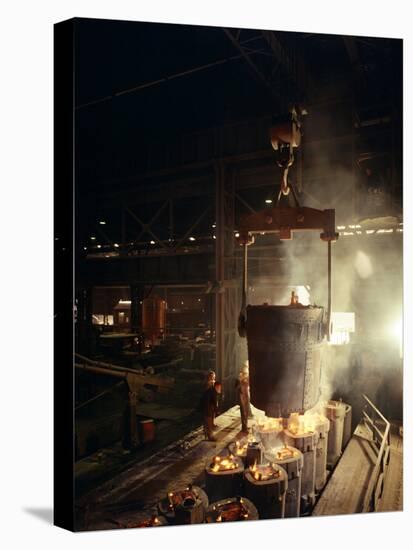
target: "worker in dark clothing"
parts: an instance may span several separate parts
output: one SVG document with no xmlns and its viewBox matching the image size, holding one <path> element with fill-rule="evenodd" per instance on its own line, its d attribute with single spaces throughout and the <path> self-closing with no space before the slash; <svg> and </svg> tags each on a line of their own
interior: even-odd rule
<svg viewBox="0 0 413 550">
<path fill-rule="evenodd" d="M 209 370 L 207 374 L 206 389 L 211 388 L 211 387 L 214 388 L 216 381 L 216 374 L 213 370 Z M 217 427 L 213 421 L 213 428 L 217 428 Z M 214 421 L 215 419 L 215 414 L 214 416 Z"/>
<path fill-rule="evenodd" d="M 216 375 L 214 371 L 213 370 L 209 370 L 211 371 L 208 371 L 206 384 L 207 388 L 212 387 L 213 387 L 216 381 Z"/>
<path fill-rule="evenodd" d="M 203 417 L 204 429 L 205 438 L 210 441 L 217 441 L 217 438 L 213 435 L 214 421 L 215 417 L 218 411 L 218 397 L 221 392 L 222 385 L 218 382 L 214 382 L 216 383 L 212 386 L 207 387 L 201 399 L 201 405 Z"/>
<path fill-rule="evenodd" d="M 251 415 L 250 401 L 249 378 L 249 371 L 248 362 L 246 362 L 240 372 L 239 377 L 236 383 L 237 395 L 240 408 L 242 431 L 244 433 L 248 433 L 248 419 Z"/>
</svg>

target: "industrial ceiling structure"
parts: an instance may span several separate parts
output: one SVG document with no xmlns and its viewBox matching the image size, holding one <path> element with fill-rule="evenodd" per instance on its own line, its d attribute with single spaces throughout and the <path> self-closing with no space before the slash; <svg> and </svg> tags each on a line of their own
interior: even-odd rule
<svg viewBox="0 0 413 550">
<path fill-rule="evenodd" d="M 192 224 L 184 224 L 178 206 L 175 217 L 170 213 L 167 231 L 161 217 L 169 212 L 157 213 L 173 182 L 176 196 L 195 198 L 208 192 L 208 164 L 223 159 L 243 159 L 243 175 L 256 169 L 261 172 L 252 185 L 260 190 L 251 190 L 249 181 L 236 182 L 240 200 L 256 209 L 267 196 L 275 175 L 264 174 L 266 164 L 271 166 L 271 149 L 268 139 L 268 121 L 297 104 L 309 113 L 304 120 L 303 154 L 296 167 L 299 187 L 310 202 L 319 201 L 321 193 L 324 206 L 334 205 L 341 192 L 355 194 L 368 166 L 374 171 L 376 179 L 385 179 L 393 215 L 401 205 L 400 142 L 401 71 L 400 42 L 386 39 L 156 24 L 82 20 L 77 27 L 78 74 L 76 83 L 77 179 L 78 193 L 89 213 L 87 223 L 82 224 L 80 242 L 91 251 L 89 245 L 111 245 L 111 252 L 117 252 L 114 245 L 139 240 L 138 249 L 154 240 L 158 244 L 172 238 L 175 245 L 191 236 L 185 234 Z M 196 233 L 204 238 L 211 235 L 210 227 L 215 220 L 213 213 L 203 216 Z M 145 202 L 140 211 L 124 212 L 123 235 L 121 215 L 112 206 Z M 151 222 L 158 230 L 140 235 L 140 227 Z M 351 223 L 360 214 L 352 209 L 341 221 Z M 188 203 L 191 211 L 202 214 L 197 204 Z M 330 180 L 343 172 L 339 187 Z M 94 233 L 98 234 L 99 243 L 89 242 Z"/>
</svg>

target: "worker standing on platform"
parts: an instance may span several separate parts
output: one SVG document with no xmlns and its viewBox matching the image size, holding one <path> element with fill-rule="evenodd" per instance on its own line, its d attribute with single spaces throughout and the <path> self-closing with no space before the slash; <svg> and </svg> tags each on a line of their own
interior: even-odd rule
<svg viewBox="0 0 413 550">
<path fill-rule="evenodd" d="M 215 386 L 216 380 L 216 375 L 215 371 L 211 370 L 209 370 L 207 376 L 207 380 L 206 387 L 207 389 Z M 215 415 L 214 415 L 212 427 L 214 428 L 218 427 L 215 424 Z"/>
<path fill-rule="evenodd" d="M 222 385 L 218 382 L 214 382 L 214 384 L 207 387 L 203 394 L 201 401 L 201 405 L 203 417 L 203 421 L 205 438 L 210 441 L 217 441 L 217 438 L 213 435 L 215 417 L 218 412 L 218 397 L 221 393 Z"/>
<path fill-rule="evenodd" d="M 248 418 L 253 415 L 251 414 L 250 401 L 249 376 L 249 370 L 248 361 L 246 361 L 240 372 L 239 377 L 236 383 L 236 386 L 241 417 L 242 432 L 248 433 Z"/>
<path fill-rule="evenodd" d="M 207 376 L 207 388 L 212 387 L 214 387 L 214 385 L 216 381 L 216 374 L 213 370 L 209 370 Z"/>
</svg>

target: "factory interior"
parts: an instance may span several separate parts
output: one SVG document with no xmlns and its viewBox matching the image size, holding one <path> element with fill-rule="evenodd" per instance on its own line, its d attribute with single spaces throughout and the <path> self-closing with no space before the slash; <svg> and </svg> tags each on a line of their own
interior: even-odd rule
<svg viewBox="0 0 413 550">
<path fill-rule="evenodd" d="M 396 39 L 197 26 L 79 19 L 75 21 L 75 196 L 76 206 L 74 383 L 75 387 L 75 511 L 76 531 L 395 511 L 403 508 L 403 364 L 402 41 Z M 55 255 L 66 253 L 56 220 Z"/>
</svg>

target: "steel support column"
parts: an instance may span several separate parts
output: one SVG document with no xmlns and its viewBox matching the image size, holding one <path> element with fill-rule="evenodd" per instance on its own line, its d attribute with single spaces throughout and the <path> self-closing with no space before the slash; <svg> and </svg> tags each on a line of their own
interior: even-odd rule
<svg viewBox="0 0 413 550">
<path fill-rule="evenodd" d="M 94 340 L 92 336 L 92 290 L 90 287 L 77 289 L 76 296 L 75 330 L 75 340 L 76 352 L 80 353 L 89 354 L 94 351 Z"/>
<path fill-rule="evenodd" d="M 137 401 L 138 403 L 137 393 L 134 391 L 129 391 L 128 398 L 128 403 L 125 418 L 126 422 L 124 435 L 123 440 L 123 444 L 125 448 L 133 450 L 137 448 L 139 444 L 139 440 L 137 426 Z"/>
<path fill-rule="evenodd" d="M 137 285 L 133 284 L 130 288 L 131 304 L 131 328 L 132 332 L 138 333 L 142 332 L 142 304 L 144 296 L 144 285 Z"/>
<path fill-rule="evenodd" d="M 215 164 L 216 178 L 216 261 L 215 265 L 217 286 L 215 297 L 216 360 L 217 379 L 223 383 L 224 403 L 226 407 L 234 403 L 235 391 L 235 378 L 239 368 L 237 349 L 237 320 L 239 308 L 239 278 L 237 278 L 234 250 L 234 223 L 235 189 L 233 172 L 229 172 L 221 161 Z"/>
</svg>

